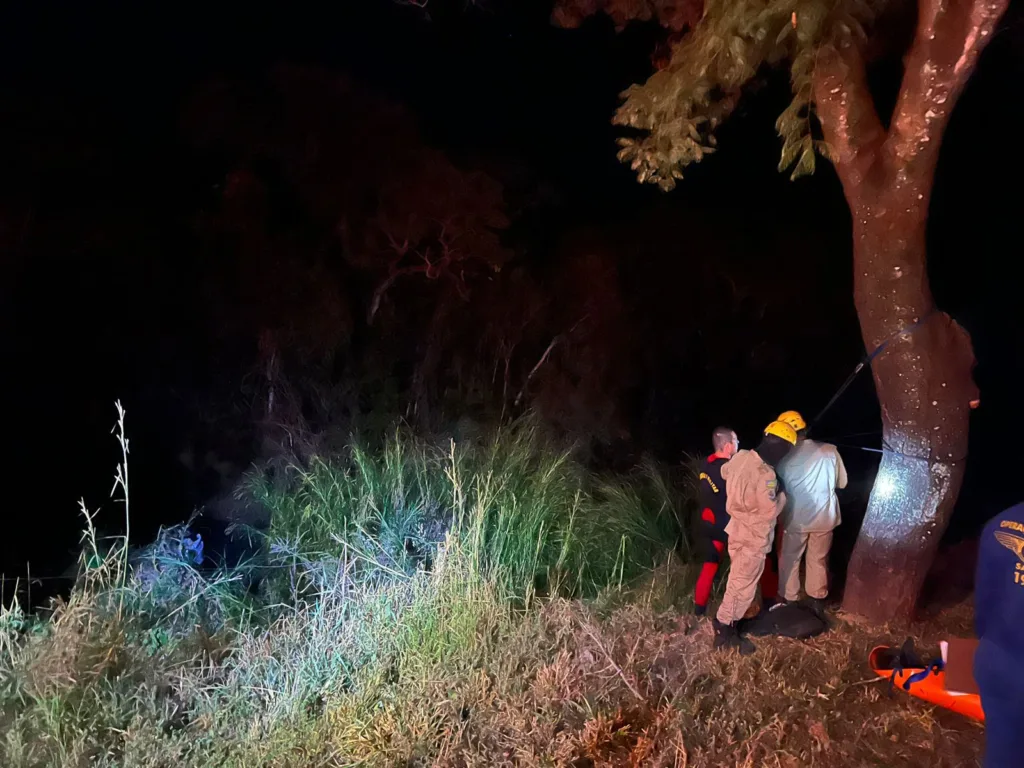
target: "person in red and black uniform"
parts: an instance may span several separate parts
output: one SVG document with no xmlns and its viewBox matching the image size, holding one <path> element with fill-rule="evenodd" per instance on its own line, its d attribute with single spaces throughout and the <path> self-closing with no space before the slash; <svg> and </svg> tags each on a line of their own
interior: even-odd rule
<svg viewBox="0 0 1024 768">
<path fill-rule="evenodd" d="M 727 427 L 717 427 L 712 434 L 712 441 L 715 452 L 702 464 L 699 476 L 699 502 L 694 523 L 694 537 L 697 555 L 702 558 L 703 566 L 697 581 L 694 599 L 694 608 L 697 615 L 705 614 L 715 577 L 723 555 L 727 550 L 728 537 L 725 531 L 729 518 L 726 508 L 726 487 L 721 475 L 721 468 L 738 450 L 738 439 L 735 431 Z"/>
<path fill-rule="evenodd" d="M 699 500 L 694 527 L 694 537 L 697 555 L 702 558 L 703 565 L 697 581 L 694 599 L 695 615 L 705 615 L 715 578 L 723 556 L 727 551 L 728 537 L 726 527 L 730 519 L 726 509 L 726 486 L 721 474 L 721 468 L 738 450 L 739 441 L 735 431 L 727 427 L 717 427 L 712 434 L 712 441 L 715 451 L 702 465 L 699 477 Z M 766 607 L 777 600 L 778 578 L 777 551 L 774 546 L 772 551 L 766 558 L 766 564 L 760 580 L 761 595 Z"/>
</svg>

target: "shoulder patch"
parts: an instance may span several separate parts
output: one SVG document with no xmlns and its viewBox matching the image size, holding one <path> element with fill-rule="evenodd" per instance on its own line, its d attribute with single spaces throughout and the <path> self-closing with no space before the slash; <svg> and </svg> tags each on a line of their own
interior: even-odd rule
<svg viewBox="0 0 1024 768">
<path fill-rule="evenodd" d="M 699 480 L 706 480 L 715 494 L 719 493 L 719 489 L 712 479 L 707 473 L 701 472 L 699 475 Z"/>
<path fill-rule="evenodd" d="M 1003 546 L 1013 552 L 1022 563 L 1024 563 L 1024 537 L 1002 531 L 996 531 L 994 535 L 997 541 Z"/>
<path fill-rule="evenodd" d="M 776 478 L 772 477 L 772 478 L 766 481 L 767 490 L 768 496 L 771 501 L 775 501 L 777 496 L 778 482 Z"/>
</svg>

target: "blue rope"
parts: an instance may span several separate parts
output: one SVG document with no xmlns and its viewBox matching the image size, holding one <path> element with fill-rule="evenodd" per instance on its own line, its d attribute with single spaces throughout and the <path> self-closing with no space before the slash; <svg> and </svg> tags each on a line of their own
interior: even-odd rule
<svg viewBox="0 0 1024 768">
<path fill-rule="evenodd" d="M 906 691 L 910 690 L 911 685 L 915 684 L 925 679 L 930 675 L 934 673 L 936 674 L 944 668 L 941 659 L 937 659 L 920 671 L 909 676 L 903 683 L 901 687 Z"/>
<path fill-rule="evenodd" d="M 811 422 L 812 429 L 830 409 L 857 377 L 859 373 L 884 351 L 893 340 L 912 333 L 924 324 L 937 310 L 932 309 L 916 322 L 898 332 L 878 345 L 872 353 L 866 353 L 834 395 Z"/>
<path fill-rule="evenodd" d="M 895 339 L 912 333 L 925 323 L 937 310 L 933 309 L 928 312 L 916 322 L 900 331 L 884 341 L 869 355 L 865 356 L 864 363 L 869 363 L 886 349 L 889 344 Z"/>
<path fill-rule="evenodd" d="M 931 662 L 926 664 L 924 668 L 907 677 L 900 686 L 905 691 L 909 692 L 912 685 L 922 681 L 932 674 L 936 674 L 944 669 L 944 664 L 940 657 Z M 889 687 L 890 693 L 896 686 L 896 676 L 906 671 L 904 670 L 902 653 L 900 658 L 896 660 L 893 667 L 892 674 L 889 679 Z"/>
</svg>

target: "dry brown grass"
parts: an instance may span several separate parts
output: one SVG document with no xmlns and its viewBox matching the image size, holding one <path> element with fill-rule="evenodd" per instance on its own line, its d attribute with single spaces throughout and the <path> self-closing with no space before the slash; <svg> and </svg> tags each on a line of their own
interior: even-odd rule
<svg viewBox="0 0 1024 768">
<path fill-rule="evenodd" d="M 878 643 L 901 644 L 909 631 L 924 651 L 937 651 L 937 640 L 969 627 L 970 607 L 963 605 L 930 622 L 899 632 L 866 629 L 838 619 L 835 630 L 807 642 L 779 638 L 759 639 L 757 654 L 747 658 L 711 651 L 711 622 L 673 613 L 658 613 L 642 603 L 624 606 L 601 620 L 580 602 L 554 601 L 526 620 L 457 676 L 424 676 L 379 689 L 380 705 L 369 719 L 351 719 L 357 707 L 334 710 L 324 719 L 310 764 L 343 765 L 359 760 L 374 765 L 490 766 L 794 766 L 968 766 L 978 764 L 983 738 L 983 728 L 958 715 L 926 704 L 897 691 L 889 696 L 886 683 L 874 677 L 866 662 L 869 649 Z"/>
<path fill-rule="evenodd" d="M 104 765 L 263 766 L 565 766 L 740 766 L 744 767 L 977 766 L 984 734 L 972 721 L 888 689 L 867 667 L 867 653 L 875 644 L 900 644 L 911 634 L 925 653 L 936 652 L 939 638 L 969 633 L 972 607 L 963 603 L 906 630 L 870 629 L 838 619 L 832 632 L 805 642 L 779 638 L 757 639 L 758 652 L 750 657 L 713 652 L 710 621 L 679 612 L 659 589 L 676 592 L 688 582 L 685 566 L 671 572 L 664 569 L 632 594 L 618 594 L 617 608 L 559 599 L 520 613 L 502 608 L 486 590 L 466 589 L 435 617 L 454 636 L 437 636 L 431 646 L 417 629 L 418 642 L 375 667 L 374 677 L 347 693 L 339 692 L 304 714 L 222 721 L 217 707 L 197 708 L 187 728 L 173 732 L 137 701 L 124 708 L 137 714 Z M 74 636 L 59 629 L 37 651 L 59 642 L 67 653 L 33 653 L 29 676 L 52 681 L 45 695 L 62 695 L 74 670 L 91 675 L 86 690 L 99 690 L 97 671 L 121 665 L 77 651 Z M 12 765 L 85 765 L 96 756 L 96 725 L 82 725 L 54 762 L 4 761 Z M 79 625 L 73 610 L 63 615 L 68 626 Z M 194 681 L 212 685 L 208 674 Z M 45 657 L 55 666 L 36 666 Z"/>
</svg>

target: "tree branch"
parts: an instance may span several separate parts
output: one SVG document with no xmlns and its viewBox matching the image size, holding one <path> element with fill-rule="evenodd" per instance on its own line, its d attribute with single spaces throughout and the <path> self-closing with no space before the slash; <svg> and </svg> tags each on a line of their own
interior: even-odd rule
<svg viewBox="0 0 1024 768">
<path fill-rule="evenodd" d="M 934 170 L 942 135 L 957 99 L 974 69 L 979 54 L 989 40 L 996 25 L 1008 6 L 1010 0 L 919 0 L 918 23 L 914 41 L 905 60 L 905 73 L 886 144 L 886 155 L 891 168 L 897 170 L 917 168 L 917 173 L 930 175 Z"/>
<path fill-rule="evenodd" d="M 383 297 L 386 292 L 401 276 L 418 273 L 425 273 L 429 267 L 422 265 L 416 265 L 392 270 L 388 277 L 375 289 L 369 308 L 367 321 L 368 325 L 372 325 L 375 316 Z"/>
<path fill-rule="evenodd" d="M 556 335 L 552 340 L 541 357 L 528 374 L 524 383 L 514 402 L 517 408 L 526 392 L 526 390 L 534 376 L 547 360 L 555 346 L 565 338 L 571 336 L 579 326 L 582 323 L 591 316 L 587 313 L 575 323 L 567 333 Z"/>
<path fill-rule="evenodd" d="M 849 198 L 850 191 L 858 188 L 875 166 L 881 155 L 879 151 L 885 140 L 885 132 L 877 113 L 867 81 L 865 66 L 861 52 L 853 40 L 848 39 L 840 42 L 837 47 L 828 47 L 820 52 L 815 67 L 813 88 L 816 110 L 826 140 L 835 152 L 835 167 Z"/>
</svg>

